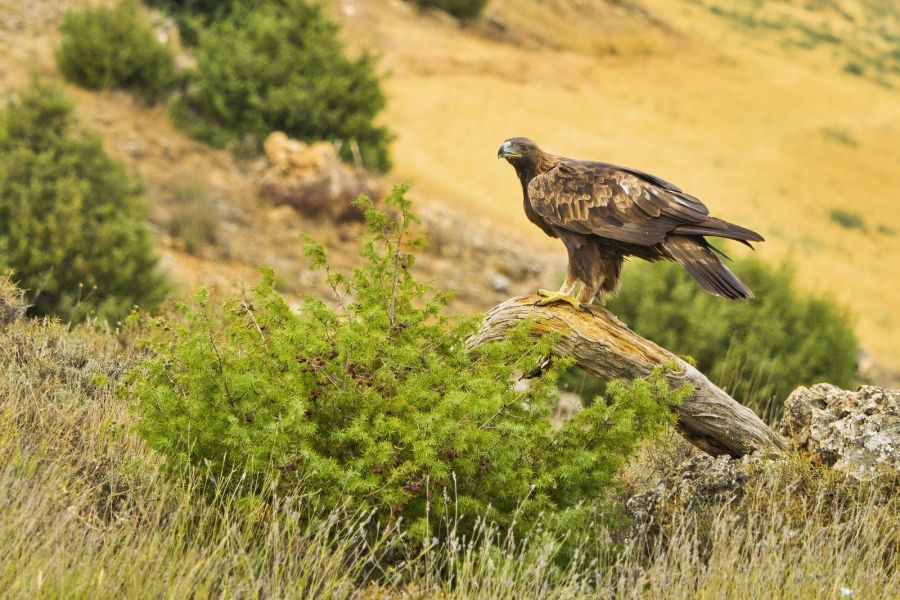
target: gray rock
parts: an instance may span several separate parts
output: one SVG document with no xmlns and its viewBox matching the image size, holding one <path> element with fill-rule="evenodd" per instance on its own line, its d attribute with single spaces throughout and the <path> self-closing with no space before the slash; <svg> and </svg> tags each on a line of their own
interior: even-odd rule
<svg viewBox="0 0 900 600">
<path fill-rule="evenodd" d="M 829 384 L 819 384 L 809 388 L 802 387 L 795 390 L 785 402 L 781 432 L 793 441 L 798 450 L 807 452 L 816 459 L 859 480 L 872 479 L 882 473 L 896 473 L 900 468 L 900 392 L 871 386 L 861 386 L 857 391 L 847 391 Z"/>
<path fill-rule="evenodd" d="M 802 387 L 795 390 L 785 402 L 785 413 L 780 427 L 781 433 L 792 441 L 796 450 L 807 453 L 814 459 L 859 481 L 873 480 L 881 474 L 894 478 L 900 470 L 900 392 L 871 386 L 861 386 L 857 391 L 847 391 L 829 384 L 819 384 L 809 388 Z M 633 496 L 626 502 L 626 509 L 639 530 L 659 525 L 673 511 L 673 507 L 694 511 L 742 497 L 746 484 L 756 475 L 765 474 L 779 461 L 785 460 L 785 455 L 762 456 L 758 454 L 746 455 L 740 459 L 732 459 L 727 456 L 714 457 L 699 453 L 664 474 L 662 480 L 653 488 Z"/>
<path fill-rule="evenodd" d="M 488 281 L 491 288 L 498 293 L 508 293 L 510 286 L 510 279 L 504 275 L 496 272 L 492 272 L 488 274 Z"/>
<path fill-rule="evenodd" d="M 626 503 L 626 510 L 637 526 L 646 526 L 654 524 L 659 515 L 659 507 L 678 505 L 689 511 L 715 502 L 725 501 L 740 496 L 753 471 L 763 464 L 764 459 L 758 455 L 747 455 L 737 460 L 725 455 L 714 457 L 704 453 L 698 454 L 684 462 L 651 490 L 632 496 Z"/>
</svg>

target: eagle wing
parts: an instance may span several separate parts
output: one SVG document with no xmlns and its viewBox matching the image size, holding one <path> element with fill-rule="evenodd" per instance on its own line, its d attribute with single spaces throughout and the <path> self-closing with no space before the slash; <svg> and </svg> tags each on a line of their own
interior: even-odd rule
<svg viewBox="0 0 900 600">
<path fill-rule="evenodd" d="M 555 167 L 531 180 L 528 186 L 529 201 L 536 212 L 554 226 L 579 233 L 596 235 L 628 243 L 650 246 L 663 241 L 669 232 L 715 235 L 740 238 L 728 234 L 728 227 L 737 227 L 718 219 L 710 218 L 708 209 L 700 200 L 680 190 L 677 186 L 649 174 L 604 163 L 568 160 L 562 160 Z"/>
</svg>

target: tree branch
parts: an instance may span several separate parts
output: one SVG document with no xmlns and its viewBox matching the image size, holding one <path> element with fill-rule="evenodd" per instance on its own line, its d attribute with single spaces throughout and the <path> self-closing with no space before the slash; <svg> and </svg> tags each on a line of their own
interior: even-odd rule
<svg viewBox="0 0 900 600">
<path fill-rule="evenodd" d="M 467 340 L 468 347 L 472 348 L 504 338 L 508 330 L 524 319 L 535 322 L 535 335 L 558 334 L 559 338 L 553 349 L 554 355 L 572 357 L 578 367 L 602 379 L 633 379 L 647 376 L 657 367 L 664 367 L 671 386 L 677 387 L 689 382 L 695 391 L 673 410 L 677 413 L 679 430 L 690 443 L 714 456 L 727 454 L 737 458 L 752 451 L 785 449 L 784 441 L 752 411 L 735 400 L 711 382 L 699 371 L 677 356 L 636 334 L 605 309 L 593 306 L 594 316 L 561 303 L 544 306 L 534 306 L 537 296 L 511 298 L 488 312 L 479 331 Z"/>
</svg>

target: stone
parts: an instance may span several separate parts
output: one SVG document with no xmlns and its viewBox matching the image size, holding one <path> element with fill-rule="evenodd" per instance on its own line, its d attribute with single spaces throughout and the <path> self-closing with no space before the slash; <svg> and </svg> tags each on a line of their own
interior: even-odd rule
<svg viewBox="0 0 900 600">
<path fill-rule="evenodd" d="M 808 454 L 814 460 L 844 474 L 857 481 L 870 481 L 884 475 L 889 483 L 900 472 L 900 392 L 872 386 L 862 386 L 854 391 L 843 390 L 831 384 L 818 384 L 810 388 L 802 387 L 796 389 L 785 402 L 780 432 L 792 442 L 794 450 Z M 651 489 L 632 496 L 626 503 L 626 509 L 638 528 L 658 525 L 675 506 L 692 511 L 741 497 L 747 484 L 755 474 L 766 473 L 787 456 L 783 454 L 770 455 L 749 454 L 737 460 L 724 455 L 716 458 L 703 453 L 699 453 L 663 474 L 662 480 Z"/>
<path fill-rule="evenodd" d="M 310 144 L 291 139 L 282 132 L 274 132 L 264 141 L 264 149 L 271 165 L 263 176 L 259 189 L 261 196 L 275 205 L 287 205 L 306 217 L 326 216 L 337 222 L 363 221 L 363 212 L 351 202 L 363 193 L 374 200 L 382 196 L 379 187 L 367 173 L 344 164 L 340 159 L 333 144 L 322 142 Z"/>
<path fill-rule="evenodd" d="M 727 501 L 741 495 L 754 470 L 763 465 L 765 458 L 757 454 L 748 454 L 739 459 L 733 459 L 727 455 L 716 457 L 703 453 L 699 453 L 682 463 L 652 489 L 632 496 L 626 503 L 626 510 L 637 526 L 648 526 L 654 524 L 659 514 L 661 506 L 679 505 L 688 511 L 713 503 Z"/>
<path fill-rule="evenodd" d="M 781 433 L 791 439 L 798 450 L 809 454 L 815 459 L 859 480 L 869 480 L 883 473 L 896 473 L 900 468 L 900 391 L 893 391 L 873 386 L 861 386 L 855 391 L 847 391 L 830 384 L 818 384 L 809 388 L 802 387 L 795 390 L 785 402 Z"/>
<path fill-rule="evenodd" d="M 504 294 L 509 292 L 510 284 L 511 283 L 509 278 L 497 272 L 490 272 L 488 275 L 488 281 L 490 286 L 493 291 Z"/>
</svg>

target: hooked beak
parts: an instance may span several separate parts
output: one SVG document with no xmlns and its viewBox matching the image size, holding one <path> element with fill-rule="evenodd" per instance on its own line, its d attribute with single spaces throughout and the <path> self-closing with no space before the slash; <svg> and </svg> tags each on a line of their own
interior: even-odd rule
<svg viewBox="0 0 900 600">
<path fill-rule="evenodd" d="M 498 158 L 516 158 L 522 155 L 511 150 L 511 144 L 508 140 L 502 144 L 498 150 Z"/>
</svg>

